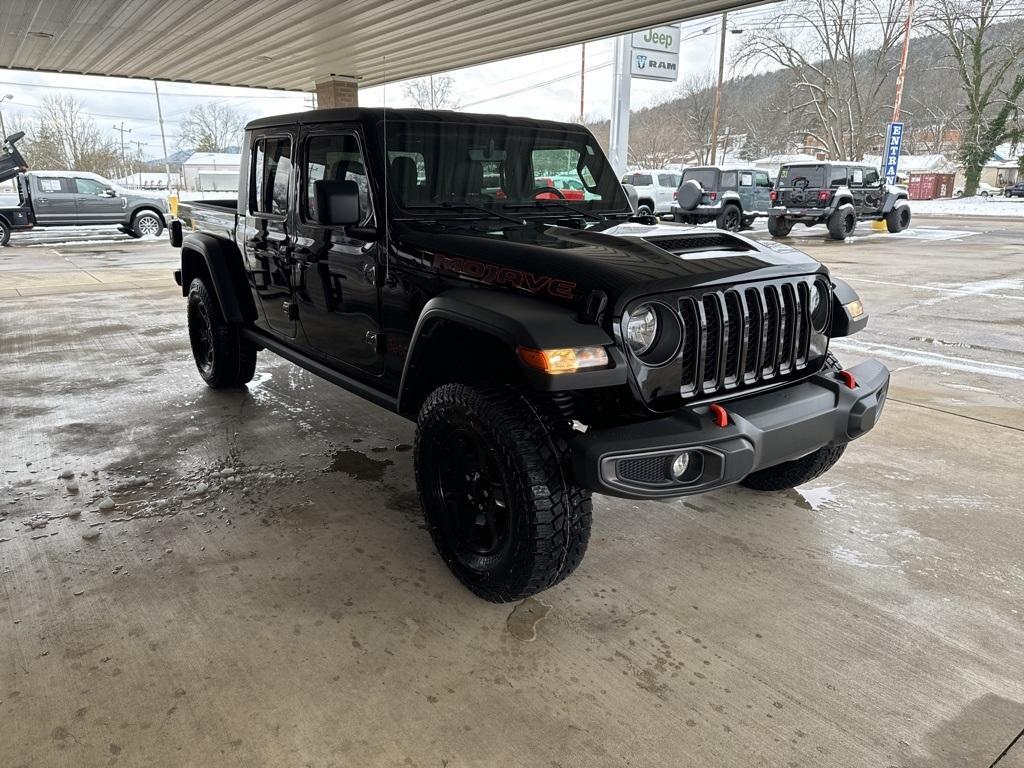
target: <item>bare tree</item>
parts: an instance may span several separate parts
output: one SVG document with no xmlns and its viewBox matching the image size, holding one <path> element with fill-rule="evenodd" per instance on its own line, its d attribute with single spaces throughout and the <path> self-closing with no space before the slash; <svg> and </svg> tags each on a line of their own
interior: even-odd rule
<svg viewBox="0 0 1024 768">
<path fill-rule="evenodd" d="M 1019 3 L 1015 0 L 933 0 L 926 12 L 924 23 L 948 42 L 965 101 L 964 117 L 959 156 L 965 168 L 965 197 L 976 193 L 982 170 L 999 144 L 1009 141 L 1017 144 L 1024 136 L 1024 124 L 1021 120 L 1021 98 L 1024 93 L 1024 73 L 1021 69 L 1021 61 L 1024 56 L 1024 41 L 1017 31 L 999 23 L 1019 13 Z"/>
<path fill-rule="evenodd" d="M 222 152 L 240 146 L 247 118 L 231 106 L 219 104 L 214 101 L 194 106 L 183 118 L 180 125 L 180 133 L 179 146 L 201 152 Z"/>
<path fill-rule="evenodd" d="M 423 109 L 446 109 L 453 110 L 459 108 L 459 102 L 454 95 L 455 79 L 448 74 L 433 75 L 408 81 L 402 84 L 403 95 L 416 107 Z"/>
<path fill-rule="evenodd" d="M 627 154 L 629 164 L 652 168 L 660 168 L 680 154 L 678 149 L 680 141 L 674 126 L 668 122 L 657 108 L 647 108 L 632 114 Z"/>
<path fill-rule="evenodd" d="M 676 89 L 678 108 L 672 110 L 669 115 L 669 120 L 684 146 L 684 154 L 692 156 L 697 164 L 703 165 L 709 162 L 712 139 L 712 130 L 714 106 L 714 90 L 716 86 L 716 78 L 712 70 L 708 69 L 702 72 L 691 75 L 680 82 Z"/>
<path fill-rule="evenodd" d="M 109 173 L 118 167 L 119 153 L 111 136 L 103 133 L 95 122 L 85 111 L 83 103 L 71 95 L 49 94 L 43 98 L 35 119 L 20 129 L 26 130 L 26 141 L 22 148 L 32 167 L 60 170 L 73 170 Z"/>
<path fill-rule="evenodd" d="M 753 66 L 764 64 L 784 69 L 792 75 L 794 84 L 803 97 L 794 107 L 794 113 L 805 122 L 806 132 L 834 159 L 861 159 L 866 151 L 876 145 L 885 122 L 885 111 L 891 108 L 891 77 L 897 65 L 893 51 L 902 41 L 905 0 L 787 0 L 770 19 L 747 31 L 744 48 L 737 58 L 738 63 Z"/>
</svg>

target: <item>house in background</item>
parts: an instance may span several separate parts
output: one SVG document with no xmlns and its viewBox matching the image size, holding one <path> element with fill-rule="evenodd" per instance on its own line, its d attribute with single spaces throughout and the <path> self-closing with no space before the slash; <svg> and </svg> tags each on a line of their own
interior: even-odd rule
<svg viewBox="0 0 1024 768">
<path fill-rule="evenodd" d="M 184 189 L 188 191 L 207 192 L 237 192 L 239 184 L 239 172 L 241 155 L 233 153 L 194 153 L 182 164 Z"/>
</svg>

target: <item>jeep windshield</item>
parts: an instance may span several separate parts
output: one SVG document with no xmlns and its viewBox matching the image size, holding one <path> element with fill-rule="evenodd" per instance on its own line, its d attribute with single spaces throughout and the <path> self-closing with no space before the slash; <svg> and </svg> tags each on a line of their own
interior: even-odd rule
<svg viewBox="0 0 1024 768">
<path fill-rule="evenodd" d="M 819 165 L 797 165 L 781 167 L 778 179 L 779 188 L 789 187 L 806 188 L 827 188 L 829 184 L 826 178 L 829 166 Z"/>
<path fill-rule="evenodd" d="M 590 219 L 604 215 L 630 215 L 630 206 L 614 172 L 594 139 L 585 131 L 568 127 L 562 130 L 528 124 L 506 124 L 399 121 L 387 123 L 387 183 L 392 201 L 410 217 L 471 217 L 492 212 L 496 218 L 511 215 L 518 219 L 540 216 L 580 216 Z"/>
</svg>

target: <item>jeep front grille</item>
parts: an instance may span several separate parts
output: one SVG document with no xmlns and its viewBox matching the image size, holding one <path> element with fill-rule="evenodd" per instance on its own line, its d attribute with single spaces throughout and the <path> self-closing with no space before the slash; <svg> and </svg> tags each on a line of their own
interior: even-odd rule
<svg viewBox="0 0 1024 768">
<path fill-rule="evenodd" d="M 799 280 L 712 291 L 680 299 L 679 310 L 684 330 L 680 391 L 683 396 L 706 396 L 767 382 L 807 368 L 811 336 L 810 313 L 810 282 Z"/>
</svg>

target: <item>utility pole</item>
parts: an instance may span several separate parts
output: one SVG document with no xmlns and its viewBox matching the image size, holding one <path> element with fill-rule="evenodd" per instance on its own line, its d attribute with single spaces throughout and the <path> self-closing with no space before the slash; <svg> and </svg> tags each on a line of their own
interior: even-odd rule
<svg viewBox="0 0 1024 768">
<path fill-rule="evenodd" d="M 125 152 L 125 133 L 131 133 L 132 129 L 126 129 L 124 121 L 123 120 L 119 126 L 115 124 L 113 128 L 119 131 L 120 135 L 121 160 L 123 169 L 126 163 Z"/>
<path fill-rule="evenodd" d="M 614 44 L 614 66 L 609 146 L 610 161 L 616 173 L 621 177 L 627 171 L 631 88 L 631 63 L 632 51 L 631 34 L 616 36 Z"/>
<path fill-rule="evenodd" d="M 585 87 L 585 42 L 581 44 L 580 94 L 579 119 L 580 124 L 584 124 L 584 109 Z"/>
<path fill-rule="evenodd" d="M 155 79 L 153 82 L 154 87 L 160 132 L 165 166 L 166 184 L 169 191 L 171 187 L 171 179 L 164 126 L 158 84 Z"/>
<path fill-rule="evenodd" d="M 719 41 L 719 56 L 717 82 L 715 94 L 711 139 L 710 165 L 715 165 L 717 161 L 717 152 L 720 118 L 721 94 L 723 85 L 727 26 L 727 14 L 723 11 Z"/>
<path fill-rule="evenodd" d="M 896 123 L 900 121 L 901 105 L 906 71 L 908 60 L 909 48 L 913 14 L 914 8 L 914 0 L 908 0 L 908 7 L 904 33 L 904 38 L 901 61 L 896 80 L 896 88 L 892 121 L 890 122 Z"/>
<path fill-rule="evenodd" d="M 133 166 L 132 174 L 138 173 L 137 182 L 140 188 L 142 187 L 141 170 L 136 171 L 136 157 L 141 163 L 143 154 L 143 148 L 147 143 L 143 141 L 134 140 L 130 142 L 136 146 L 136 155 L 133 159 L 132 167 Z"/>
</svg>

